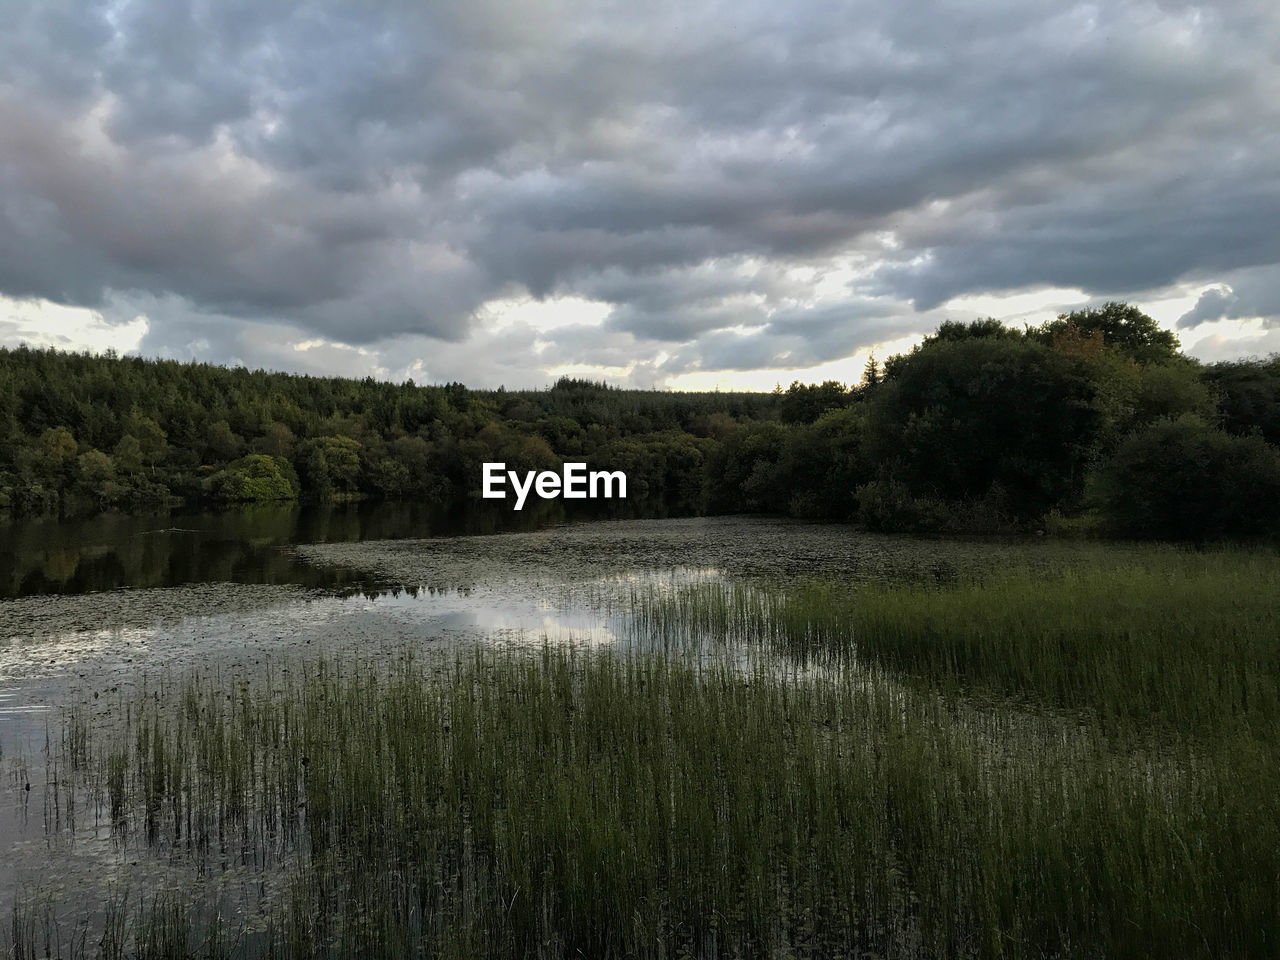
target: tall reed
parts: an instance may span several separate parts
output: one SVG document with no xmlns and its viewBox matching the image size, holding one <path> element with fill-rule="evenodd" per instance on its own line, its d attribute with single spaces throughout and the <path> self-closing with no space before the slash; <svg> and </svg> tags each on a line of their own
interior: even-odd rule
<svg viewBox="0 0 1280 960">
<path fill-rule="evenodd" d="M 843 584 L 829 580 L 800 583 L 704 582 L 673 595 L 637 593 L 632 599 L 637 634 L 671 650 L 706 645 L 709 637 L 732 644 L 766 646 L 805 658 L 855 658 L 966 693 L 992 694 L 1091 713 L 1114 730 L 1158 727 L 1175 736 L 1202 736 L 1249 732 L 1273 742 L 1280 731 L 1280 555 L 1239 551 L 1201 554 L 1165 551 L 1156 565 L 1134 562 L 1062 569 L 1047 575 L 1016 568 L 952 586 Z"/>
<path fill-rule="evenodd" d="M 261 902 L 265 933 L 216 940 L 247 956 L 707 957 L 1246 957 L 1274 955 L 1280 947 L 1280 782 L 1273 751 L 1244 736 L 1208 751 L 1174 743 L 1161 752 L 1118 748 L 1097 724 L 1066 728 L 1055 717 L 965 706 L 848 664 L 811 677 L 762 662 L 753 667 L 547 648 L 534 656 L 480 651 L 445 664 L 406 658 L 387 671 L 336 662 L 313 665 L 283 684 L 225 686 L 197 680 L 153 692 L 134 705 L 126 734 L 88 745 L 118 831 L 213 870 L 229 859 L 292 878 Z M 216 942 L 194 922 L 190 932 L 169 912 L 153 912 L 135 924 L 134 955 L 177 937 Z"/>
</svg>

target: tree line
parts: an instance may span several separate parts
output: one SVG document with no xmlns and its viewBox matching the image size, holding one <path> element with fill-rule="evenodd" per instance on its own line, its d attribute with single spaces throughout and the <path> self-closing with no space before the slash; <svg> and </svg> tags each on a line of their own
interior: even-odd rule
<svg viewBox="0 0 1280 960">
<path fill-rule="evenodd" d="M 629 501 L 585 505 L 600 514 L 663 515 L 760 511 L 852 521 L 873 529 L 925 533 L 982 533 L 1027 530 L 1193 540 L 1264 537 L 1280 533 L 1280 356 L 1205 365 L 1181 353 L 1177 338 L 1131 304 L 1111 303 L 1019 329 L 992 320 L 943 324 L 910 352 L 868 363 L 860 384 L 796 384 L 768 393 L 636 391 L 566 377 L 547 390 L 507 391 L 293 375 L 201 364 L 21 348 L 0 351 L 0 509 L 16 514 L 102 510 L 173 502 L 221 504 L 285 500 L 414 499 L 454 511 L 478 499 L 481 463 L 501 460 L 516 470 L 556 470 L 567 459 L 628 473 Z"/>
</svg>

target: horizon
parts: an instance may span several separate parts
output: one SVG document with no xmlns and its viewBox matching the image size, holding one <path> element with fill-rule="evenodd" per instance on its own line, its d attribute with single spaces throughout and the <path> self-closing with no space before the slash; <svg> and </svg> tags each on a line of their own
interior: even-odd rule
<svg viewBox="0 0 1280 960">
<path fill-rule="evenodd" d="M 480 393 L 511 392 L 546 392 L 556 388 L 562 380 L 571 380 L 608 390 L 667 393 L 731 393 L 762 394 L 782 392 L 794 384 L 816 385 L 833 379 L 852 390 L 861 383 L 866 363 L 873 358 L 880 364 L 895 353 L 878 355 L 870 350 L 856 376 L 845 380 L 829 377 L 823 380 L 794 378 L 787 382 L 777 379 L 771 387 L 734 385 L 687 386 L 641 385 L 612 382 L 587 375 L 561 374 L 552 381 L 519 386 L 500 383 L 493 385 L 475 385 L 459 380 L 420 381 L 412 377 L 396 380 L 373 373 L 329 373 L 321 371 L 291 370 L 277 367 L 251 366 L 239 361 L 217 361 L 196 357 L 150 356 L 134 351 L 120 351 L 113 347 L 73 346 L 33 343 L 24 340 L 13 344 L 0 342 L 0 350 L 30 349 L 79 354 L 94 357 L 201 365 L 273 375 L 362 380 L 369 378 L 390 385 L 441 389 L 458 383 L 470 391 Z M 1264 361 L 1280 354 L 1280 350 L 1265 354 L 1254 353 L 1204 359 L 1187 350 L 1183 344 L 1181 352 L 1191 360 L 1201 363 L 1218 363 Z M 906 343 L 900 353 L 907 353 L 933 331 L 928 331 Z M 1001 323 L 1013 330 L 1018 325 L 1002 318 Z M 1064 314 L 1055 314 L 1048 319 L 1063 318 Z M 1023 325 L 1030 328 L 1031 322 L 1024 319 Z M 1099 301 L 1089 307 L 1104 305 Z M 999 319 L 985 316 L 984 320 Z"/>
</svg>

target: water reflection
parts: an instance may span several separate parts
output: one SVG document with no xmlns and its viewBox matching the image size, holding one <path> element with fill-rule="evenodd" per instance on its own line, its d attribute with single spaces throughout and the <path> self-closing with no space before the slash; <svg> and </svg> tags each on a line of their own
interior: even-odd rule
<svg viewBox="0 0 1280 960">
<path fill-rule="evenodd" d="M 84 520 L 37 519 L 0 521 L 0 598 L 55 594 L 74 594 L 128 587 L 159 587 L 204 582 L 283 584 L 352 589 L 366 585 L 360 572 L 301 564 L 286 548 L 292 544 L 337 542 L 485 533 L 532 529 L 563 519 L 551 500 L 519 513 L 494 506 L 446 514 L 426 503 L 368 503 L 337 505 L 260 505 L 221 512 L 165 512 L 141 515 L 107 514 Z"/>
<path fill-rule="evenodd" d="M 8 688 L 0 699 L 0 753 L 37 750 L 44 733 L 43 709 L 94 699 L 149 677 L 179 674 L 196 665 L 242 665 L 295 654 L 308 657 L 335 654 L 380 657 L 388 648 L 451 649 L 458 644 L 483 643 L 633 645 L 636 637 L 628 600 L 631 590 L 665 592 L 686 584 L 717 579 L 722 572 L 713 568 L 617 571 L 586 581 L 532 585 L 501 578 L 469 586 L 413 585 L 343 591 L 310 591 L 210 584 L 54 598 L 30 597 L 0 604 L 15 616 L 0 619 L 0 678 Z"/>
</svg>

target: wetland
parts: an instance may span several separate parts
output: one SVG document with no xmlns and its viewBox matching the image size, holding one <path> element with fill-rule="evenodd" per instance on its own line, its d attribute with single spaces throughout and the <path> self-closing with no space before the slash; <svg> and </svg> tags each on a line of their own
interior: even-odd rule
<svg viewBox="0 0 1280 960">
<path fill-rule="evenodd" d="M 475 957 L 1266 957 L 1280 950 L 1280 647 L 1280 558 L 1274 548 L 1187 548 L 1042 539 L 933 540 L 871 534 L 840 525 L 754 517 L 561 523 L 556 515 L 441 518 L 414 508 L 352 506 L 14 524 L 0 541 L 0 945 L 14 957 Z"/>
</svg>

